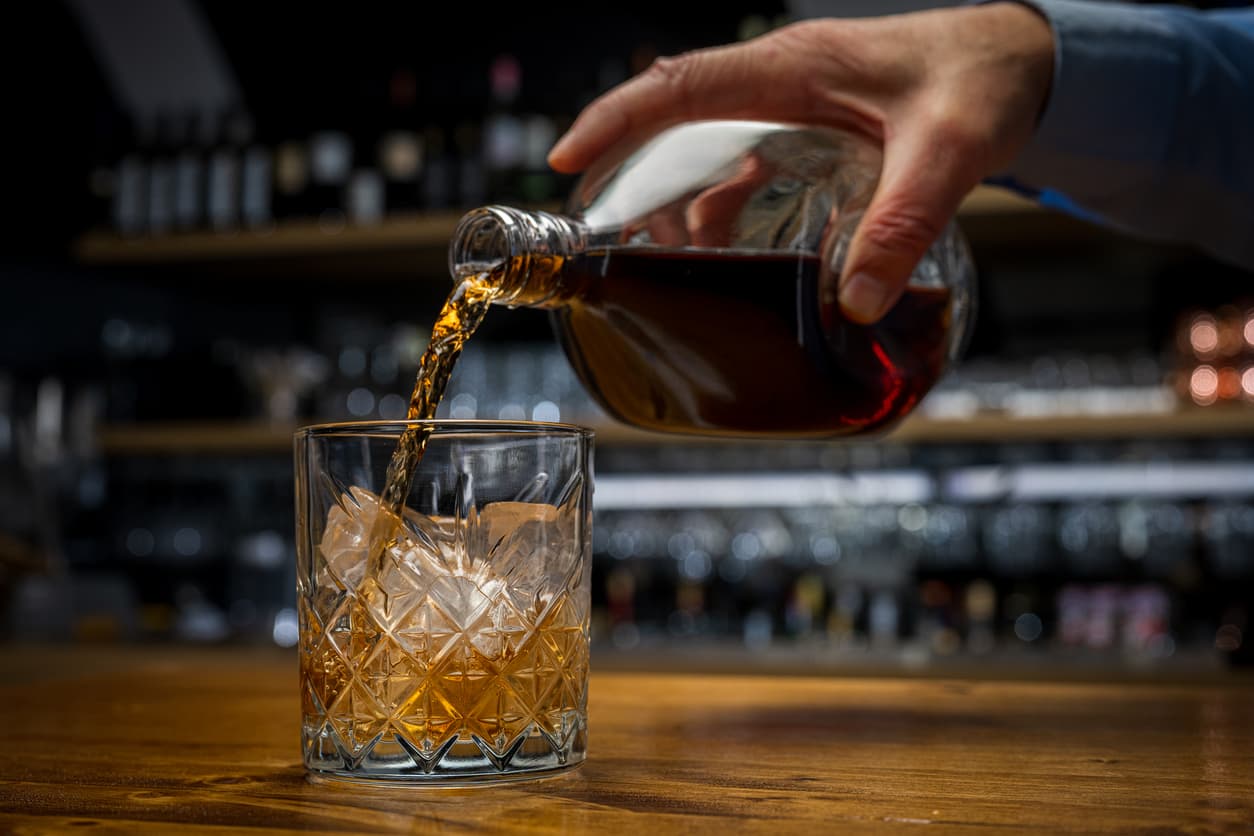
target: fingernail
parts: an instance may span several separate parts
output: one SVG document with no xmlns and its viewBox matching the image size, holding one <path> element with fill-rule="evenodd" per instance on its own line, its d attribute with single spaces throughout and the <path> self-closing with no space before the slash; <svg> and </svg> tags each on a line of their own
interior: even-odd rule
<svg viewBox="0 0 1254 836">
<path fill-rule="evenodd" d="M 887 299 L 887 288 L 883 283 L 866 273 L 856 273 L 840 288 L 839 299 L 841 307 L 857 321 L 872 322 L 879 318 L 882 309 Z"/>
</svg>

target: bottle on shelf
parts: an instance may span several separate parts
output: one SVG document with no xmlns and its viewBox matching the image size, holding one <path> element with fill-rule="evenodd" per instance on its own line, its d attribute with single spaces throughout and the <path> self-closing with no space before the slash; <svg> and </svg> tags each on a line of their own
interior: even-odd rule
<svg viewBox="0 0 1254 836">
<path fill-rule="evenodd" d="M 173 211 L 175 228 L 181 231 L 191 231 L 203 226 L 205 219 L 206 158 L 205 153 L 209 140 L 207 123 L 196 110 L 192 110 L 183 115 L 181 131 L 183 142 L 176 152 L 174 168 L 174 190 Z"/>
<path fill-rule="evenodd" d="M 346 206 L 348 221 L 356 225 L 375 225 L 381 223 L 385 217 L 386 197 L 386 188 L 384 179 L 378 169 L 372 167 L 354 170 L 349 179 L 346 192 Z"/>
<path fill-rule="evenodd" d="M 996 591 L 992 582 L 981 577 L 967 585 L 964 594 L 964 618 L 966 629 L 966 650 L 972 654 L 979 655 L 990 652 L 995 646 Z"/>
<path fill-rule="evenodd" d="M 423 142 L 425 153 L 425 162 L 420 179 L 420 201 L 422 206 L 429 211 L 446 210 L 454 204 L 455 186 L 457 164 L 449 150 L 444 129 L 438 125 L 430 125 L 423 131 Z"/>
<path fill-rule="evenodd" d="M 382 169 L 381 140 L 389 124 L 387 100 L 391 97 L 385 95 L 385 90 L 381 85 L 357 100 L 346 120 L 352 127 L 349 138 L 355 151 L 344 185 L 342 210 L 348 223 L 358 226 L 376 225 L 382 222 L 388 210 L 386 202 L 386 179 Z"/>
<path fill-rule="evenodd" d="M 174 206 L 176 162 L 177 149 L 181 146 L 183 137 L 172 114 L 163 110 L 155 116 L 153 142 L 148 154 L 147 170 L 146 219 L 145 224 L 147 235 L 160 236 L 168 234 L 174 226 Z"/>
<path fill-rule="evenodd" d="M 527 145 L 527 124 L 517 108 L 522 78 L 521 64 L 512 54 L 497 56 L 491 65 L 489 83 L 491 101 L 489 112 L 484 124 L 483 157 L 487 180 L 487 192 L 491 200 L 517 202 L 522 200 L 519 181 Z"/>
<path fill-rule="evenodd" d="M 524 123 L 524 140 L 521 171 L 518 182 L 518 190 L 521 200 L 528 204 L 539 204 L 555 199 L 558 189 L 558 179 L 547 163 L 547 154 L 558 138 L 556 120 L 546 114 L 534 113 L 527 116 Z"/>
<path fill-rule="evenodd" d="M 960 350 L 970 323 L 972 267 L 965 243 L 951 224 L 916 268 L 909 289 L 876 326 L 857 325 L 843 316 L 836 301 L 835 274 L 822 265 L 839 264 L 878 175 L 881 153 L 871 142 L 834 130 L 749 122 L 707 122 L 679 126 L 656 137 L 641 149 L 614 149 L 584 175 L 567 216 L 495 206 L 475 210 L 463 218 L 450 245 L 450 266 L 457 281 L 479 274 L 499 287 L 497 303 L 549 309 L 566 355 L 582 381 L 607 412 L 626 423 L 653 430 L 714 435 L 829 437 L 882 431 L 910 412 Z"/>
<path fill-rule="evenodd" d="M 286 220 L 310 216 L 310 182 L 311 178 L 308 142 L 296 139 L 285 139 L 276 146 L 274 160 L 273 210 L 277 219 Z"/>
<path fill-rule="evenodd" d="M 421 205 L 419 185 L 424 161 L 423 146 L 417 109 L 417 80 L 412 70 L 400 69 L 392 74 L 389 82 L 387 120 L 384 130 L 378 140 L 377 166 L 383 177 L 385 212 L 390 215 L 417 211 Z"/>
<path fill-rule="evenodd" d="M 242 183 L 242 151 L 252 136 L 251 118 L 240 107 L 232 107 L 225 110 L 219 118 L 215 142 L 208 155 L 208 165 L 206 195 L 206 215 L 209 227 L 218 232 L 231 232 L 239 227 L 240 219 Z"/>
<path fill-rule="evenodd" d="M 175 209 L 177 162 L 177 153 L 184 143 L 183 125 L 170 110 L 158 111 L 155 122 L 153 147 L 149 157 L 146 208 L 146 231 L 148 235 L 157 236 L 165 235 L 172 231 L 175 225 Z"/>
<path fill-rule="evenodd" d="M 309 139 L 309 160 L 310 170 L 309 203 L 311 214 L 319 219 L 319 223 L 326 229 L 337 229 L 343 226 L 345 218 L 346 191 L 353 167 L 354 151 L 352 139 L 346 131 L 338 129 L 328 129 L 315 132 Z"/>
<path fill-rule="evenodd" d="M 533 205 L 554 199 L 559 182 L 547 163 L 547 155 L 557 138 L 557 123 L 553 117 L 545 113 L 527 111 L 522 105 L 522 69 L 520 63 L 513 55 L 500 55 L 493 63 L 490 72 L 490 108 L 484 124 L 484 164 L 486 172 L 488 199 Z"/>
<path fill-rule="evenodd" d="M 135 237 L 142 234 L 146 226 L 146 217 L 148 168 L 146 152 L 152 145 L 155 126 L 152 119 L 144 114 L 138 114 L 134 120 L 133 142 L 117 162 L 116 173 L 112 197 L 111 217 L 114 230 L 124 237 Z"/>
<path fill-rule="evenodd" d="M 240 214 L 243 225 L 252 230 L 263 230 L 272 227 L 274 222 L 273 196 L 274 192 L 274 154 L 272 144 L 251 137 L 241 152 L 240 201 Z"/>
</svg>

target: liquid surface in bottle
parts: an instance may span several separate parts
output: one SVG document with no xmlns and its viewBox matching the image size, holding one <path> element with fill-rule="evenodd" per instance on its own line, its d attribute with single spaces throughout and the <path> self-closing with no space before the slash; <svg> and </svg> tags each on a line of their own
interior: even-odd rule
<svg viewBox="0 0 1254 836">
<path fill-rule="evenodd" d="M 887 316 L 871 327 L 845 321 L 833 303 L 824 311 L 819 299 L 819 257 L 786 253 L 709 252 L 622 247 L 590 252 L 570 258 L 562 267 L 563 285 L 577 287 L 576 297 L 553 313 L 556 329 L 571 362 L 587 388 L 616 418 L 642 427 L 673 432 L 806 437 L 853 435 L 886 429 L 911 409 L 938 379 L 944 365 L 950 321 L 950 292 L 943 288 L 910 288 Z"/>
</svg>

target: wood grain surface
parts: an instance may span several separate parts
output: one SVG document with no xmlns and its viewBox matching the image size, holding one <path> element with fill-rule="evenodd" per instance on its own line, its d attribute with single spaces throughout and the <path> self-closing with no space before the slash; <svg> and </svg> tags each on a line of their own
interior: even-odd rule
<svg viewBox="0 0 1254 836">
<path fill-rule="evenodd" d="M 478 789 L 385 789 L 307 781 L 299 762 L 295 657 L 271 652 L 171 650 L 0 650 L 0 832 L 27 833 L 470 833 L 733 833 L 1043 832 L 1254 833 L 1254 689 L 1248 681 L 1206 686 L 674 675 L 594 674 L 591 687 L 589 760 L 582 768 L 555 779 Z"/>
</svg>

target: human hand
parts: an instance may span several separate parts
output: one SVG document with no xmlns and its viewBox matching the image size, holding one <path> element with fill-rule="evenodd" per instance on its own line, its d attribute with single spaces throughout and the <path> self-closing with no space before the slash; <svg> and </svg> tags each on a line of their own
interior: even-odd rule
<svg viewBox="0 0 1254 836">
<path fill-rule="evenodd" d="M 647 137 L 680 122 L 722 118 L 755 119 L 832 126 L 861 133 L 884 145 L 884 162 L 878 187 L 848 250 L 840 283 L 840 302 L 849 318 L 867 324 L 878 320 L 897 301 L 918 261 L 943 229 L 965 195 L 987 175 L 1007 166 L 1029 139 L 1047 95 L 1053 71 L 1053 37 L 1048 23 L 1029 7 L 1009 2 L 860 20 L 820 20 L 794 24 L 743 44 L 697 51 L 657 61 L 649 70 L 591 102 L 549 154 L 549 163 L 560 172 L 579 172 L 621 139 Z"/>
</svg>

